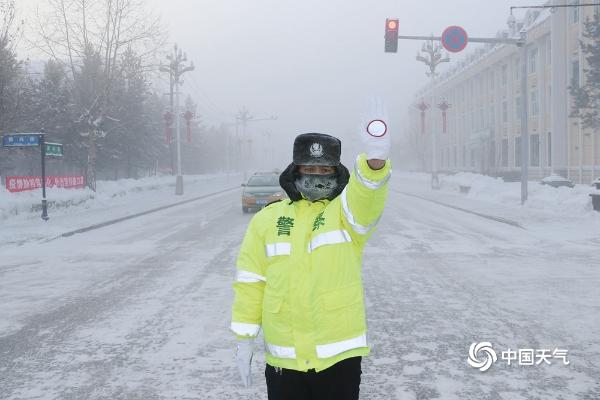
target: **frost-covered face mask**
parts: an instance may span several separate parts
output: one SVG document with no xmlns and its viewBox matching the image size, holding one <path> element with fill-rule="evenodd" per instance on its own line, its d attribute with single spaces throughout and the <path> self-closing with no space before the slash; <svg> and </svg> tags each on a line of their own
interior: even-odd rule
<svg viewBox="0 0 600 400">
<path fill-rule="evenodd" d="M 337 188 L 337 173 L 325 174 L 314 174 L 302 173 L 299 178 L 295 180 L 295 185 L 299 192 L 303 194 L 309 201 L 314 201 L 326 198 Z"/>
</svg>

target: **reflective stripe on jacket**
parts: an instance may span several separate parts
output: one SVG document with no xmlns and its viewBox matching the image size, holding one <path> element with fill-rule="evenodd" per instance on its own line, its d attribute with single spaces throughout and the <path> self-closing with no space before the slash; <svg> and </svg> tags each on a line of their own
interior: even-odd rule
<svg viewBox="0 0 600 400">
<path fill-rule="evenodd" d="M 371 170 L 362 153 L 357 159 L 348 184 L 341 194 L 333 200 L 310 202 L 304 199 L 291 203 L 287 200 L 272 204 L 254 215 L 246 232 L 237 261 L 237 271 L 234 285 L 235 297 L 232 313 L 231 330 L 239 336 L 257 337 L 262 324 L 267 362 L 272 366 L 305 371 L 309 369 L 323 370 L 343 359 L 369 353 L 361 274 L 362 254 L 365 245 L 382 213 L 387 195 L 387 182 L 391 173 L 390 160 L 379 170 Z"/>
</svg>

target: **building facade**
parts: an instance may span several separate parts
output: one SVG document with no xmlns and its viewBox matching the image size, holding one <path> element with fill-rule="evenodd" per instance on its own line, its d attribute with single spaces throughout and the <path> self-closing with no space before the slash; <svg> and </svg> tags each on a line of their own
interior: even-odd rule
<svg viewBox="0 0 600 400">
<path fill-rule="evenodd" d="M 411 143 L 425 170 L 431 170 L 433 163 L 432 132 L 436 133 L 436 169 L 441 172 L 471 171 L 515 180 L 520 179 L 521 147 L 521 101 L 528 101 L 529 163 L 529 179 L 540 179 L 555 173 L 579 183 L 589 183 L 600 175 L 600 132 L 582 128 L 577 118 L 572 118 L 572 99 L 569 93 L 569 85 L 584 84 L 585 55 L 580 51 L 580 42 L 586 18 L 593 18 L 593 13 L 600 12 L 600 6 L 575 8 L 560 8 L 528 11 L 522 21 L 518 21 L 512 32 L 504 31 L 497 34 L 503 37 L 514 36 L 522 29 L 527 30 L 527 98 L 523 99 L 521 92 L 521 79 L 522 67 L 519 48 L 514 45 L 487 45 L 472 52 L 414 95 L 414 104 L 409 111 L 409 128 Z M 424 102 L 430 106 L 425 115 L 425 129 L 422 133 L 421 113 L 415 105 Z M 444 130 L 442 112 L 436 106 L 444 100 L 450 104 Z M 555 4 L 566 1 L 554 0 Z"/>
</svg>

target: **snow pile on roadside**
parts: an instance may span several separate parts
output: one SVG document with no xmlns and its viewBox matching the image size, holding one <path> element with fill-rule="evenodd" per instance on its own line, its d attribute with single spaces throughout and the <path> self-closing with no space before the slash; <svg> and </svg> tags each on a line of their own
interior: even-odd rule
<svg viewBox="0 0 600 400">
<path fill-rule="evenodd" d="M 526 208 L 556 212 L 564 214 L 584 214 L 593 211 L 592 207 L 590 193 L 594 193 L 595 189 L 588 185 L 577 185 L 573 188 L 564 187 L 556 188 L 536 182 L 530 180 L 528 200 L 525 205 Z M 442 177 L 442 189 L 459 192 L 459 186 L 471 186 L 467 198 L 512 206 L 520 206 L 521 182 L 505 182 L 501 179 L 472 173 L 459 173 L 455 175 Z"/>
<path fill-rule="evenodd" d="M 112 205 L 133 195 L 150 192 L 158 193 L 174 191 L 175 178 L 171 176 L 157 176 L 138 179 L 123 179 L 115 181 L 98 181 L 96 193 L 88 188 L 82 189 L 48 188 L 47 195 L 49 210 L 58 211 L 68 208 L 100 208 Z M 0 187 L 0 221 L 19 216 L 27 217 L 32 216 L 38 217 L 41 210 L 41 189 L 22 192 L 11 193 L 4 187 Z M 214 181 L 223 179 L 223 174 L 211 175 L 186 176 L 185 181 L 192 189 L 195 184 L 210 184 Z"/>
</svg>

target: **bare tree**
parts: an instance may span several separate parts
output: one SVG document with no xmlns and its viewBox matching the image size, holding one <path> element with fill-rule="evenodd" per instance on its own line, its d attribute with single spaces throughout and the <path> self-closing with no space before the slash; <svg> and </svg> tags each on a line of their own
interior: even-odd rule
<svg viewBox="0 0 600 400">
<path fill-rule="evenodd" d="M 15 23 L 16 15 L 15 0 L 0 0 L 0 130 L 8 128 L 10 123 L 14 118 L 18 110 L 20 85 L 21 77 L 21 69 L 22 63 L 18 61 L 15 52 L 15 48 L 18 37 L 21 31 L 21 27 Z"/>
<path fill-rule="evenodd" d="M 111 119 L 110 112 L 113 89 L 122 65 L 119 61 L 127 51 L 134 51 L 146 66 L 156 65 L 159 52 L 164 45 L 166 36 L 158 17 L 149 12 L 144 0 L 47 0 L 46 12 L 37 12 L 37 30 L 40 36 L 31 40 L 34 45 L 54 60 L 65 64 L 71 74 L 79 93 L 77 105 L 81 112 L 78 122 L 82 128 L 82 136 L 87 137 L 88 159 L 86 175 L 89 187 L 95 190 L 97 141 L 107 135 L 104 126 L 106 121 Z"/>
</svg>

